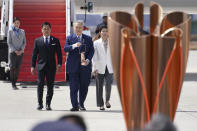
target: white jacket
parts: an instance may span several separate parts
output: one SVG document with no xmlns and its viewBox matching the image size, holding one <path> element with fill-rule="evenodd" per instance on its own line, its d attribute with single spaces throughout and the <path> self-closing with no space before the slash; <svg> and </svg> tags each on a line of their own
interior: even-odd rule
<svg viewBox="0 0 197 131">
<path fill-rule="evenodd" d="M 95 50 L 94 55 L 92 60 L 93 64 L 93 66 L 94 70 L 98 70 L 99 75 L 100 74 L 104 74 L 105 73 L 106 65 L 108 70 L 110 72 L 108 73 L 113 73 L 113 70 L 111 62 L 111 57 L 110 52 L 109 41 L 108 44 L 107 52 L 105 51 L 104 42 L 103 43 L 102 38 L 99 39 L 94 42 L 94 48 Z"/>
</svg>

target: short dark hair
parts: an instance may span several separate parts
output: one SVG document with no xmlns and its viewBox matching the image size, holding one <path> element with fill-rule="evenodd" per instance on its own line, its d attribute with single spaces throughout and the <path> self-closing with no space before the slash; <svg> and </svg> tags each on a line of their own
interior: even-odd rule
<svg viewBox="0 0 197 131">
<path fill-rule="evenodd" d="M 79 126 L 85 130 L 83 131 L 87 131 L 87 128 L 83 118 L 81 116 L 72 114 L 70 115 L 66 115 L 59 118 L 60 121 L 69 121 L 69 120 L 73 121 L 73 123 Z"/>
<path fill-rule="evenodd" d="M 19 17 L 14 17 L 13 22 L 14 23 L 16 21 L 20 21 Z"/>
<path fill-rule="evenodd" d="M 103 31 L 101 30 L 103 29 L 107 29 L 107 26 L 106 25 L 102 25 L 101 27 L 100 25 L 99 32 Z"/>
<path fill-rule="evenodd" d="M 102 17 L 103 19 L 108 18 L 108 16 L 104 16 Z"/>
<path fill-rule="evenodd" d="M 51 24 L 48 22 L 43 22 L 41 26 L 42 29 L 45 25 L 47 26 L 48 25 L 51 29 Z"/>
</svg>

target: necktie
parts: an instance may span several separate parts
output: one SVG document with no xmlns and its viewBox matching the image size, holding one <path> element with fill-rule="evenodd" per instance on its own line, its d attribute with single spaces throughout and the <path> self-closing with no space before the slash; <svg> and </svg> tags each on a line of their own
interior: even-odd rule
<svg viewBox="0 0 197 131">
<path fill-rule="evenodd" d="M 47 37 L 45 42 L 46 46 L 48 46 L 48 39 Z"/>
<path fill-rule="evenodd" d="M 82 42 L 80 40 L 80 37 L 77 37 L 78 42 Z"/>
</svg>

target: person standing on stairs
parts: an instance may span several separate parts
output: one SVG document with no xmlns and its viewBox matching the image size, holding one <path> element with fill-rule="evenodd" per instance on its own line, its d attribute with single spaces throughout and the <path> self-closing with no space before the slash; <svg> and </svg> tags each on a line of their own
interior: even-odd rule
<svg viewBox="0 0 197 131">
<path fill-rule="evenodd" d="M 41 27 L 42 33 L 44 35 L 34 41 L 34 47 L 32 57 L 31 72 L 34 76 L 36 63 L 37 61 L 37 75 L 38 85 L 37 89 L 38 105 L 37 109 L 40 110 L 42 110 L 43 106 L 43 91 L 45 78 L 46 76 L 47 86 L 46 107 L 46 110 L 52 110 L 51 107 L 51 102 L 53 95 L 54 82 L 55 78 L 55 73 L 57 72 L 58 74 L 61 70 L 62 60 L 62 55 L 60 43 L 58 39 L 50 35 L 51 31 L 51 24 L 48 22 L 44 22 Z M 58 66 L 56 66 L 56 55 L 57 53 L 57 58 Z M 38 60 L 37 58 L 38 56 Z"/>
<path fill-rule="evenodd" d="M 7 44 L 8 42 L 9 52 L 9 58 L 10 64 L 9 62 L 10 70 L 10 77 L 13 89 L 16 90 L 18 89 L 16 85 L 16 84 L 18 77 L 21 63 L 22 63 L 23 56 L 24 54 L 24 50 L 26 45 L 26 41 L 25 32 L 24 30 L 19 28 L 20 26 L 20 19 L 17 17 L 15 17 L 13 21 L 13 24 L 11 30 L 9 30 L 8 35 Z"/>
</svg>

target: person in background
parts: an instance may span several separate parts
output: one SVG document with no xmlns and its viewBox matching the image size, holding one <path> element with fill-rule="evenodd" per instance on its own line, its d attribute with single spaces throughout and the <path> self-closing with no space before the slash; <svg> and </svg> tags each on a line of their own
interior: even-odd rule
<svg viewBox="0 0 197 131">
<path fill-rule="evenodd" d="M 77 125 L 78 126 L 79 126 L 85 131 L 87 131 L 87 127 L 85 122 L 83 118 L 81 116 L 72 114 L 70 115 L 65 115 L 59 118 L 59 121 L 67 121 Z"/>
<path fill-rule="evenodd" d="M 109 46 L 108 34 L 107 25 L 106 27 L 105 25 L 100 27 L 100 32 L 101 38 L 95 41 L 94 42 L 94 46 L 95 52 L 93 58 L 93 63 L 94 73 L 96 77 L 96 92 L 97 106 L 100 107 L 100 110 L 105 110 L 104 106 L 103 93 L 103 89 L 104 79 L 105 81 L 106 101 L 105 103 L 107 108 L 110 108 L 111 106 L 109 102 L 111 93 L 111 88 L 113 80 L 113 71 L 111 62 L 111 58 Z"/>
<path fill-rule="evenodd" d="M 176 127 L 174 125 L 166 115 L 159 113 L 157 113 L 153 115 L 149 123 L 145 125 L 144 131 L 177 131 Z"/>
<path fill-rule="evenodd" d="M 97 25 L 95 32 L 97 36 L 98 35 L 100 30 L 100 27 L 105 26 L 107 26 L 108 14 L 106 13 L 104 13 L 102 18 L 103 20 L 103 22 Z"/>
<path fill-rule="evenodd" d="M 13 24 L 11 28 L 12 29 L 8 31 L 8 37 L 7 41 L 9 49 L 9 57 L 10 75 L 10 79 L 12 84 L 12 88 L 15 90 L 17 90 L 18 89 L 16 85 L 16 83 L 18 78 L 19 72 L 23 57 L 24 53 L 24 50 L 26 45 L 26 41 L 25 32 L 24 30 L 19 28 L 20 26 L 20 19 L 17 17 L 16 16 L 13 20 Z"/>
<path fill-rule="evenodd" d="M 82 34 L 84 22 L 78 21 L 74 23 L 74 34 L 72 34 L 66 38 L 66 42 L 64 47 L 64 51 L 69 53 L 68 54 L 66 66 L 66 70 L 69 74 L 70 94 L 71 101 L 72 107 L 69 111 L 79 111 L 79 109 L 83 111 L 87 110 L 86 109 L 84 105 L 85 100 L 88 92 L 88 87 L 90 83 L 92 68 L 92 58 L 94 53 L 94 49 L 92 39 L 91 37 L 84 34 Z M 79 92 L 79 96 L 78 98 L 78 94 Z"/>
<path fill-rule="evenodd" d="M 56 72 L 58 73 L 61 71 L 62 59 L 62 55 L 60 43 L 58 39 L 50 35 L 51 31 L 51 24 L 48 22 L 44 22 L 41 27 L 41 29 L 43 36 L 39 37 L 40 38 L 35 39 L 34 43 L 34 47 L 32 57 L 32 59 L 31 72 L 33 76 L 35 73 L 35 69 L 36 63 L 37 61 L 37 75 L 38 85 L 37 89 L 38 105 L 37 109 L 40 110 L 42 110 L 43 106 L 43 87 L 44 89 L 45 77 L 47 82 L 47 87 L 46 106 L 46 110 L 52 110 L 51 107 L 51 101 L 53 96 L 53 92 L 55 76 Z M 56 53 L 57 55 L 57 60 L 58 66 L 56 66 Z M 38 56 L 38 60 L 37 58 Z"/>
<path fill-rule="evenodd" d="M 46 122 L 42 122 L 34 126 L 31 130 L 32 131 L 84 131 L 81 127 L 77 125 L 72 122 L 66 121 L 44 121 Z"/>
</svg>

